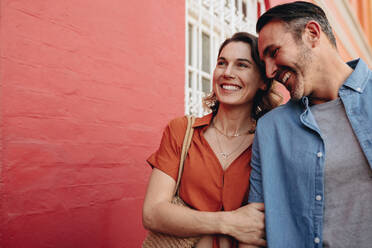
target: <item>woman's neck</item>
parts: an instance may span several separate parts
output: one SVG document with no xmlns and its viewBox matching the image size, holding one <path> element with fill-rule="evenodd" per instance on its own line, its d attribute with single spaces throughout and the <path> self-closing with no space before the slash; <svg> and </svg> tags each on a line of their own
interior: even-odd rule
<svg viewBox="0 0 372 248">
<path fill-rule="evenodd" d="M 216 115 L 213 120 L 213 125 L 227 136 L 231 136 L 243 134 L 248 132 L 252 130 L 252 126 L 255 125 L 254 121 L 251 116 L 251 106 L 225 106 L 221 104 Z"/>
</svg>

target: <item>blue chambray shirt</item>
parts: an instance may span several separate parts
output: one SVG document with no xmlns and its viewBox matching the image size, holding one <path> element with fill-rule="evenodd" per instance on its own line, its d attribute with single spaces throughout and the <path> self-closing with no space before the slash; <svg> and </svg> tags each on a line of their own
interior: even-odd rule
<svg viewBox="0 0 372 248">
<path fill-rule="evenodd" d="M 265 202 L 266 237 L 270 248 L 299 248 L 322 247 L 322 238 L 324 206 L 323 198 L 324 190 L 324 164 L 326 155 L 324 142 L 320 134 L 319 128 L 310 110 L 308 97 L 304 97 L 299 101 L 291 101 L 273 110 L 261 118 L 258 123 L 253 146 L 253 151 L 251 163 L 252 169 L 250 181 L 251 185 L 249 196 L 249 202 Z M 345 107 L 346 113 L 361 147 L 372 170 L 372 72 L 362 60 L 358 59 L 348 63 L 354 70 L 339 90 L 339 95 Z"/>
</svg>

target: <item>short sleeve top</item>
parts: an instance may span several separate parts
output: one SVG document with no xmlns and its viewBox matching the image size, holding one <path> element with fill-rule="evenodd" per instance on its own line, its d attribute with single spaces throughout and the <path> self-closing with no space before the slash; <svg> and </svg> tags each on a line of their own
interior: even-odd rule
<svg viewBox="0 0 372 248">
<path fill-rule="evenodd" d="M 249 147 L 233 161 L 231 165 L 224 171 L 218 159 L 207 141 L 204 137 L 204 132 L 210 124 L 212 119 L 212 113 L 201 118 L 196 118 L 195 122 L 193 126 L 194 132 L 191 144 L 186 158 L 184 164 L 184 170 L 182 175 L 179 194 L 184 201 L 193 208 L 202 211 L 219 211 L 224 210 L 229 211 L 239 208 L 243 203 L 247 201 L 249 188 L 249 178 L 251 170 L 250 164 L 251 154 L 251 146 Z M 183 117 L 172 120 L 165 128 L 159 149 L 149 157 L 147 161 L 151 166 L 160 170 L 170 176 L 176 181 L 178 176 L 178 170 L 183 141 L 187 125 L 187 117 Z"/>
</svg>

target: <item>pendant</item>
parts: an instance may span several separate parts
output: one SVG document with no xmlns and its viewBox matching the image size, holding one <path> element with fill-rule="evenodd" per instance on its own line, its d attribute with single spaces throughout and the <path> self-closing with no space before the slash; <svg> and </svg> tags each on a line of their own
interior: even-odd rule
<svg viewBox="0 0 372 248">
<path fill-rule="evenodd" d="M 223 159 L 227 159 L 229 155 L 225 153 L 221 152 L 220 154 Z"/>
</svg>

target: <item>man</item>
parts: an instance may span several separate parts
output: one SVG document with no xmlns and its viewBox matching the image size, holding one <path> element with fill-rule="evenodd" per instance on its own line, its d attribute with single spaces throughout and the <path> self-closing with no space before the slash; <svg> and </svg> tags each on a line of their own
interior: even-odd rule
<svg viewBox="0 0 372 248">
<path fill-rule="evenodd" d="M 265 202 L 266 234 L 269 248 L 342 247 L 371 247 L 372 243 L 372 72 L 360 58 L 345 64 L 338 54 L 334 35 L 323 10 L 316 5 L 306 2 L 295 2 L 277 6 L 269 10 L 259 18 L 256 28 L 259 36 L 259 51 L 261 59 L 265 63 L 267 76 L 282 83 L 290 92 L 291 100 L 286 104 L 275 109 L 260 119 L 255 136 L 252 159 L 251 187 L 249 202 Z"/>
</svg>

